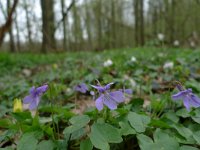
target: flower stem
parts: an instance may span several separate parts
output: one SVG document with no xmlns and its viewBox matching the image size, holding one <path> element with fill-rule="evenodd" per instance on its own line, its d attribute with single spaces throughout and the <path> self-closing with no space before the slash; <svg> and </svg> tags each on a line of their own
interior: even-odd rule
<svg viewBox="0 0 200 150">
<path fill-rule="evenodd" d="M 105 121 L 109 120 L 110 114 L 109 113 L 109 109 L 106 107 L 105 106 L 103 117 L 105 120 Z"/>
</svg>

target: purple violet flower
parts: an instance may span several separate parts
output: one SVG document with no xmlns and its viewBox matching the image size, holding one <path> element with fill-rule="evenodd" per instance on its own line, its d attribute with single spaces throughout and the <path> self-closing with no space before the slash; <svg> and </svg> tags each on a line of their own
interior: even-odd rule
<svg viewBox="0 0 200 150">
<path fill-rule="evenodd" d="M 120 91 L 126 94 L 131 95 L 132 95 L 133 91 L 132 89 L 120 89 Z"/>
<path fill-rule="evenodd" d="M 196 108 L 199 107 L 200 107 L 200 98 L 194 94 L 192 93 L 192 89 L 188 89 L 184 90 L 184 89 L 181 85 L 177 85 L 177 87 L 179 91 L 177 94 L 172 95 L 172 99 L 174 100 L 178 100 L 182 99 L 183 101 L 184 106 L 186 107 L 187 111 L 190 111 L 190 107 L 192 107 L 192 106 Z"/>
<path fill-rule="evenodd" d="M 82 84 L 77 84 L 79 85 L 75 86 L 75 89 L 74 87 L 75 91 L 78 91 L 82 93 L 86 93 L 88 90 L 88 88 L 86 84 L 84 83 L 80 83 Z"/>
<path fill-rule="evenodd" d="M 42 86 L 41 86 L 37 88 L 34 87 L 34 86 L 30 89 L 29 93 L 28 97 L 27 95 L 23 100 L 23 103 L 27 105 L 28 103 L 29 110 L 35 110 L 37 107 L 40 101 L 40 96 L 41 98 L 42 94 L 46 92 L 48 88 L 48 85 L 44 85 Z"/>
<path fill-rule="evenodd" d="M 103 105 L 106 105 L 109 109 L 113 110 L 116 109 L 118 104 L 124 102 L 125 98 L 123 93 L 122 91 L 118 91 L 110 92 L 110 87 L 115 83 L 110 83 L 105 86 L 98 86 L 90 85 L 99 91 L 100 95 L 96 100 L 95 103 L 96 107 L 100 112 L 103 108 Z"/>
</svg>

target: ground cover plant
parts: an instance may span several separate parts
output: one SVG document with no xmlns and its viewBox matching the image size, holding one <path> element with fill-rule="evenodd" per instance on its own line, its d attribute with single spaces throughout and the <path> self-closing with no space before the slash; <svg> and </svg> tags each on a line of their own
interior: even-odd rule
<svg viewBox="0 0 200 150">
<path fill-rule="evenodd" d="M 200 54 L 200 50 L 161 48 L 136 48 L 134 49 L 124 49 L 105 51 L 97 53 L 91 52 L 72 53 L 40 55 L 36 54 L 14 54 L 1 53 L 0 58 L 0 144 L 1 149 L 37 150 L 44 149 L 80 149 L 84 150 L 97 149 L 106 149 L 119 150 L 124 149 L 161 150 L 196 150 L 200 149 L 200 88 L 199 84 L 200 78 L 199 58 Z"/>
</svg>

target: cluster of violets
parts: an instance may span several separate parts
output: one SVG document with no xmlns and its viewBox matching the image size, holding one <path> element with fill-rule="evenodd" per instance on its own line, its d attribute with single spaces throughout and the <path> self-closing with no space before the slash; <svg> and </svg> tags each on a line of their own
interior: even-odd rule
<svg viewBox="0 0 200 150">
<path fill-rule="evenodd" d="M 111 91 L 110 89 L 114 82 L 113 82 L 104 86 L 98 85 L 90 85 L 98 91 L 99 95 L 95 102 L 96 108 L 100 111 L 102 110 L 104 105 L 106 105 L 109 109 L 113 110 L 116 109 L 118 104 L 124 102 L 125 100 L 125 94 L 132 94 L 132 90 L 130 89 L 120 89 L 116 91 Z M 86 84 L 84 83 L 80 83 L 82 84 L 77 85 L 74 89 L 79 92 L 84 93 L 89 92 L 90 94 L 94 96 L 95 95 L 94 91 L 90 91 L 90 93 L 89 90 Z"/>
<path fill-rule="evenodd" d="M 118 104 L 123 103 L 125 100 L 125 95 L 127 94 L 131 95 L 133 91 L 130 89 L 120 89 L 115 91 L 111 91 L 111 86 L 115 84 L 116 83 L 112 82 L 104 86 L 98 85 L 91 85 L 91 87 L 92 87 L 98 91 L 98 97 L 95 101 L 96 108 L 100 111 L 103 109 L 104 105 L 108 107 L 111 110 L 117 109 Z M 196 107 L 194 108 L 200 107 L 200 98 L 194 94 L 192 93 L 192 89 L 184 89 L 182 85 L 179 83 L 177 83 L 176 86 L 179 91 L 177 94 L 172 95 L 172 99 L 175 101 L 180 100 L 182 100 L 185 107 L 189 112 L 191 107 Z M 48 89 L 48 85 L 46 84 L 39 87 L 32 87 L 29 92 L 29 96 L 28 94 L 23 100 L 23 109 L 28 109 L 31 111 L 36 111 L 40 101 L 41 97 Z M 83 93 L 87 93 L 88 91 L 91 95 L 95 95 L 94 91 L 89 91 L 89 89 L 85 83 L 81 83 L 74 87 L 74 90 Z M 21 110 L 22 110 L 22 105 L 19 99 L 15 99 L 14 102 L 14 107 L 13 111 L 15 112 Z"/>
</svg>

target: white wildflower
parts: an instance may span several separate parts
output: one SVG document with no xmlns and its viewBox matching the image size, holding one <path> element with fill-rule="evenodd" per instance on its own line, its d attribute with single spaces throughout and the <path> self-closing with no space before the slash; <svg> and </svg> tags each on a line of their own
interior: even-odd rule
<svg viewBox="0 0 200 150">
<path fill-rule="evenodd" d="M 163 66 L 164 69 L 172 69 L 174 67 L 174 63 L 172 62 L 166 62 Z"/>
<path fill-rule="evenodd" d="M 174 46 L 178 47 L 180 44 L 178 40 L 175 40 L 173 44 Z"/>
<path fill-rule="evenodd" d="M 133 55 L 131 58 L 131 62 L 136 62 L 137 60 Z"/>
<path fill-rule="evenodd" d="M 112 60 L 108 59 L 109 60 L 106 60 L 103 64 L 104 67 L 108 67 L 112 65 L 113 64 Z"/>
<path fill-rule="evenodd" d="M 164 39 L 164 34 L 160 33 L 159 32 L 157 36 L 160 41 L 163 41 Z"/>
<path fill-rule="evenodd" d="M 67 88 L 66 91 L 67 93 L 71 93 L 72 91 L 72 89 L 71 88 Z"/>
<path fill-rule="evenodd" d="M 191 41 L 190 44 L 190 45 L 193 49 L 196 45 L 194 41 Z"/>
<path fill-rule="evenodd" d="M 136 87 L 136 81 L 132 79 L 129 79 L 130 83 L 132 87 Z"/>
</svg>

